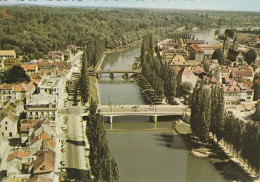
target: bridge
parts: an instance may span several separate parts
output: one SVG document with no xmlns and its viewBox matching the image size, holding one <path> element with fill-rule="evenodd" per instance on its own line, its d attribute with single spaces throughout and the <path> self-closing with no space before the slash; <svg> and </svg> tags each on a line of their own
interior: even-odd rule
<svg viewBox="0 0 260 182">
<path fill-rule="evenodd" d="M 114 76 L 114 74 L 119 73 L 124 74 L 124 77 L 128 78 L 128 74 L 141 73 L 141 71 L 139 70 L 98 70 L 96 71 L 89 71 L 89 74 L 94 74 L 97 76 L 95 77 L 100 77 L 101 74 L 110 74 L 110 77 L 113 78 Z"/>
<path fill-rule="evenodd" d="M 148 105 L 138 105 L 140 106 L 132 105 L 101 105 L 96 109 L 104 116 L 109 117 L 109 120 L 111 124 L 113 121 L 113 117 L 120 116 L 150 116 L 154 122 L 157 122 L 157 117 L 160 116 L 183 116 L 186 112 L 190 112 L 186 105 L 152 105 L 154 106 Z M 81 117 L 88 116 L 88 113 L 84 113 Z"/>
</svg>

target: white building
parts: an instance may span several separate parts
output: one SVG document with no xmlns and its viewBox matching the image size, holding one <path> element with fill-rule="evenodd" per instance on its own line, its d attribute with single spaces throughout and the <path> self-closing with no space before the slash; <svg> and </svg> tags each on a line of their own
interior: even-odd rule
<svg viewBox="0 0 260 182">
<path fill-rule="evenodd" d="M 12 116 L 9 114 L 5 117 L 4 117 L 0 123 L 1 127 L 0 128 L 1 135 L 7 137 L 12 137 L 16 136 L 17 132 L 17 119 Z"/>
<path fill-rule="evenodd" d="M 49 119 L 55 120 L 57 112 L 57 97 L 56 95 L 52 95 L 45 93 L 40 93 L 42 94 L 32 95 L 30 102 L 27 106 L 26 115 L 28 120 L 29 119 L 38 119 L 51 118 Z"/>
<path fill-rule="evenodd" d="M 60 93 L 64 78 L 60 75 L 47 75 L 43 77 L 40 82 L 38 86 L 39 92 L 42 93 L 46 93 L 54 95 L 59 95 Z"/>
</svg>

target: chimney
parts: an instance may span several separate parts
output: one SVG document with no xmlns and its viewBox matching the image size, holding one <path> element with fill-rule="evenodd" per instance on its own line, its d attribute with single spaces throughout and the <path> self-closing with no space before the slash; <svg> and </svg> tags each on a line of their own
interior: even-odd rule
<svg viewBox="0 0 260 182">
<path fill-rule="evenodd" d="M 46 167 L 45 162 L 42 164 L 41 170 L 45 170 Z"/>
</svg>

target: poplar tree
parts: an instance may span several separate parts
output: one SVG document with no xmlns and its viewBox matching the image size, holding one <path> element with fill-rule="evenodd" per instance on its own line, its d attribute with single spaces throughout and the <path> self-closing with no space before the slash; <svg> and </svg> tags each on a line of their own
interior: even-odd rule
<svg viewBox="0 0 260 182">
<path fill-rule="evenodd" d="M 81 96 L 81 100 L 85 105 L 88 101 L 89 94 L 88 91 L 89 91 L 88 88 L 89 80 L 88 78 L 87 67 L 86 52 L 84 52 L 81 59 L 82 64 L 81 73 L 80 82 L 79 86 L 80 85 Z"/>
</svg>

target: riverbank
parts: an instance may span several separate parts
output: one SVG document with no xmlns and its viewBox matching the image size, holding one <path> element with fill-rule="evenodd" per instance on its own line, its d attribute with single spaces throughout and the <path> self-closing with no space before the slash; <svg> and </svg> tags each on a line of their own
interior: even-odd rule
<svg viewBox="0 0 260 182">
<path fill-rule="evenodd" d="M 99 94 L 98 89 L 97 80 L 95 76 L 89 76 L 89 99 L 88 99 L 90 104 L 91 100 L 91 99 L 97 103 L 98 104 L 100 103 L 99 98 L 100 98 L 98 92 Z"/>
<path fill-rule="evenodd" d="M 215 139 L 214 141 L 211 135 L 209 142 L 205 144 L 201 142 L 196 138 L 193 137 L 190 127 L 190 125 L 185 123 L 181 121 L 179 121 L 176 125 L 175 130 L 187 147 L 192 154 L 197 157 L 203 158 L 207 158 L 215 166 L 222 169 L 224 173 L 228 173 L 226 174 L 230 176 L 236 177 L 236 172 L 240 172 L 242 176 L 238 176 L 239 179 L 242 179 L 242 181 L 253 181 L 256 179 L 256 175 L 251 171 L 245 168 L 242 162 L 239 162 L 231 153 L 226 151 L 221 143 L 221 141 L 218 145 Z"/>
<path fill-rule="evenodd" d="M 139 74 L 134 74 L 132 77 L 137 85 L 141 90 L 143 94 L 144 94 L 151 104 L 156 104 L 154 105 L 162 104 L 162 100 L 157 96 L 150 84 L 144 77 L 143 75 Z"/>
<path fill-rule="evenodd" d="M 136 46 L 142 43 L 142 39 L 137 41 L 136 41 L 126 45 L 115 48 L 114 49 L 105 51 L 104 54 L 109 54 L 117 52 L 123 51 Z"/>
</svg>

